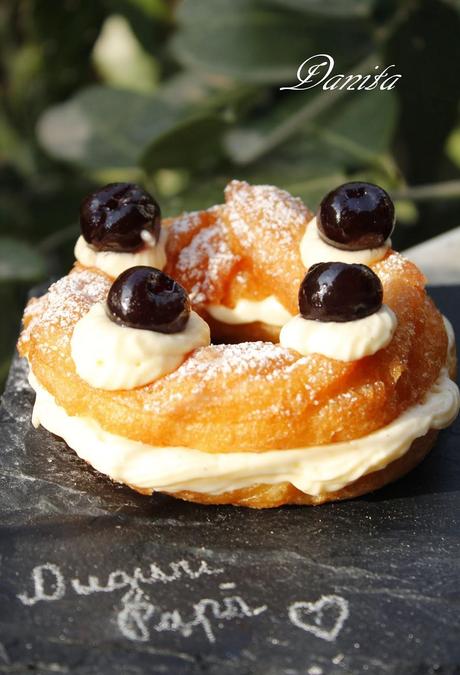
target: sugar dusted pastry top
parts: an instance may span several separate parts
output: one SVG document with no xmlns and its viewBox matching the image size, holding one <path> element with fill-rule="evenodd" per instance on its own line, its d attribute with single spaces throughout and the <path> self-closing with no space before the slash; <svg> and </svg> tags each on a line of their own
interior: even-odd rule
<svg viewBox="0 0 460 675">
<path fill-rule="evenodd" d="M 165 271 L 180 282 L 186 289 L 194 306 L 204 307 L 211 303 L 218 304 L 231 302 L 231 287 L 237 277 L 244 274 L 244 266 L 238 254 L 232 250 L 223 218 L 223 206 L 218 205 L 207 210 L 188 213 L 163 221 L 168 233 L 166 248 L 167 260 Z"/>
<path fill-rule="evenodd" d="M 106 299 L 111 283 L 106 275 L 96 270 L 79 267 L 52 286 L 48 294 L 32 302 L 25 313 L 25 327 L 19 346 L 22 354 L 27 355 L 35 376 L 69 414 L 92 418 L 109 432 L 156 446 L 176 445 L 216 452 L 215 438 L 219 438 L 219 452 L 258 448 L 264 450 L 322 444 L 356 438 L 382 427 L 423 397 L 438 377 L 441 367 L 446 363 L 447 339 L 442 317 L 425 294 L 423 277 L 415 266 L 396 253 L 392 253 L 371 267 L 382 281 L 384 301 L 396 315 L 398 324 L 390 344 L 373 355 L 357 361 L 343 362 L 315 354 L 305 356 L 276 344 L 258 342 L 202 347 L 191 353 L 176 370 L 149 384 L 131 390 L 107 391 L 93 388 L 77 375 L 71 352 L 71 339 L 76 323 L 93 305 Z"/>
<path fill-rule="evenodd" d="M 300 243 L 308 222 L 312 216 L 301 200 L 276 187 L 263 185 L 253 186 L 243 181 L 230 181 L 225 191 L 225 203 L 207 210 L 185 214 L 165 221 L 165 226 L 168 230 L 168 241 L 166 247 L 168 261 L 164 269 L 187 289 L 193 303 L 203 308 L 212 305 L 234 308 L 239 300 L 262 301 L 269 297 L 276 298 L 285 310 L 294 314 L 297 310 L 296 293 L 305 271 L 300 255 Z"/>
</svg>

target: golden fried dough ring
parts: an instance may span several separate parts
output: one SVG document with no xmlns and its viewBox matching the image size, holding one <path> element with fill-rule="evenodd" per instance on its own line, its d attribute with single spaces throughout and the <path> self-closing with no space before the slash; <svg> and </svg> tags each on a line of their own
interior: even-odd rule
<svg viewBox="0 0 460 675">
<path fill-rule="evenodd" d="M 302 357 L 296 352 L 271 343 L 251 342 L 232 345 L 212 345 L 194 351 L 177 370 L 145 386 L 131 390 L 107 391 L 93 388 L 77 376 L 70 352 L 70 340 L 75 324 L 94 303 L 105 298 L 111 281 L 98 271 L 78 268 L 55 284 L 46 296 L 32 302 L 25 314 L 26 328 L 19 342 L 20 352 L 28 357 L 34 376 L 68 414 L 93 418 L 105 431 L 154 446 L 183 446 L 214 453 L 295 448 L 349 440 L 361 437 L 388 424 L 410 406 L 419 401 L 434 383 L 446 361 L 447 339 L 442 317 L 424 291 L 422 276 L 415 266 L 396 253 L 373 266 L 382 281 L 385 301 L 398 316 L 398 326 L 390 345 L 371 356 L 352 362 L 340 362 L 316 354 Z"/>
<path fill-rule="evenodd" d="M 106 298 L 112 280 L 100 271 L 76 264 L 71 273 L 52 286 L 46 295 L 29 303 L 19 344 L 20 353 L 28 358 L 33 374 L 68 415 L 93 419 L 107 432 L 152 446 L 192 448 L 210 453 L 257 452 L 322 445 L 364 437 L 390 423 L 411 406 L 423 399 L 447 361 L 447 336 L 442 317 L 425 293 L 423 276 L 413 264 L 391 250 L 384 259 L 371 266 L 383 282 L 384 302 L 394 310 L 399 323 L 390 345 L 373 355 L 353 362 L 336 361 L 317 354 L 303 356 L 276 343 L 280 329 L 263 323 L 228 325 L 214 319 L 205 309 L 211 304 L 234 307 L 240 299 L 259 301 L 273 295 L 293 314 L 297 313 L 297 290 L 305 271 L 300 258 L 300 240 L 312 215 L 299 200 L 273 186 L 253 186 L 234 180 L 225 190 L 225 204 L 164 221 L 168 234 L 166 271 L 187 289 L 195 309 L 209 322 L 214 341 L 225 340 L 233 344 L 215 344 L 188 354 L 179 369 L 145 386 L 130 390 L 108 391 L 93 388 L 77 375 L 70 351 L 70 340 L 76 323 L 96 303 Z M 415 466 L 433 446 L 437 432 L 433 430 L 415 441 L 403 456 L 377 471 L 363 476 L 336 492 L 308 495 L 286 482 L 273 485 L 257 485 L 216 495 L 186 491 L 173 494 L 179 498 L 207 504 L 233 504 L 261 508 L 290 504 L 315 504 L 358 496 L 399 478 Z M 148 494 L 152 492 L 132 485 L 133 489 Z"/>
</svg>

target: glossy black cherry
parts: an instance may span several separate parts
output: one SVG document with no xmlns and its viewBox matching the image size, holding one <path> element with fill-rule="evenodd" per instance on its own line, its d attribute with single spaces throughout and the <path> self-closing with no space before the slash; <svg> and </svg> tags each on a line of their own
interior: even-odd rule
<svg viewBox="0 0 460 675">
<path fill-rule="evenodd" d="M 82 234 L 87 243 L 96 250 L 122 252 L 134 252 L 142 248 L 146 244 L 141 235 L 142 231 L 146 231 L 156 242 L 159 236 L 161 223 L 161 213 L 159 205 L 150 194 L 137 185 L 130 183 L 111 183 L 86 197 L 83 201 L 80 208 L 80 222 Z"/>
<path fill-rule="evenodd" d="M 115 280 L 110 289 L 107 300 L 107 310 L 109 318 L 115 322 L 124 326 L 154 331 L 164 333 L 176 333 L 182 331 L 186 324 L 190 315 L 191 308 L 188 296 L 184 288 L 173 279 L 158 269 L 146 266 L 136 266 L 125 271 Z"/>
<path fill-rule="evenodd" d="M 341 262 L 329 262 L 312 265 L 301 283 L 299 291 L 299 307 L 301 315 L 305 318 L 326 322 L 344 322 L 359 319 L 370 315 L 379 310 L 382 305 L 383 295 L 383 289 L 379 277 L 368 267 L 361 264 L 348 264 Z"/>
<path fill-rule="evenodd" d="M 380 247 L 391 234 L 395 224 L 395 212 L 393 202 L 385 190 L 371 183 L 357 182 L 351 182 L 340 186 L 326 195 L 322 201 L 317 214 L 317 225 L 320 236 L 323 240 L 337 248 L 348 250 L 360 250 Z"/>
</svg>

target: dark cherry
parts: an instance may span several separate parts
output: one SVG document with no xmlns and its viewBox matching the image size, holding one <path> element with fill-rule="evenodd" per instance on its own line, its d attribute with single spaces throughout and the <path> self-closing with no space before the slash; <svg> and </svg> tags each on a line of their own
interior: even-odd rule
<svg viewBox="0 0 460 675">
<path fill-rule="evenodd" d="M 191 309 L 189 298 L 184 288 L 172 278 L 156 268 L 145 266 L 136 266 L 125 271 L 114 281 L 109 291 L 107 301 L 107 310 L 109 318 L 115 322 L 124 326 L 155 331 L 162 333 L 176 333 L 182 331 L 188 320 Z"/>
<path fill-rule="evenodd" d="M 342 185 L 327 194 L 321 202 L 317 215 L 317 226 L 322 239 L 337 248 L 348 250 L 359 250 L 380 247 L 391 234 L 393 230 L 395 221 L 395 214 L 393 202 L 385 190 L 373 184 L 361 182 L 351 182 Z"/>
<path fill-rule="evenodd" d="M 82 234 L 87 243 L 96 250 L 123 252 L 134 252 L 142 248 L 145 243 L 140 235 L 144 229 L 157 241 L 159 236 L 161 223 L 161 212 L 157 201 L 147 192 L 137 185 L 129 183 L 111 183 L 86 197 L 83 201 L 80 208 L 80 221 Z"/>
<path fill-rule="evenodd" d="M 362 318 L 379 310 L 382 305 L 383 295 L 383 289 L 379 277 L 368 267 L 361 264 L 348 264 L 341 262 L 329 262 L 312 265 L 301 283 L 299 291 L 299 307 L 301 315 L 305 318 L 326 322 L 344 322 Z"/>
</svg>

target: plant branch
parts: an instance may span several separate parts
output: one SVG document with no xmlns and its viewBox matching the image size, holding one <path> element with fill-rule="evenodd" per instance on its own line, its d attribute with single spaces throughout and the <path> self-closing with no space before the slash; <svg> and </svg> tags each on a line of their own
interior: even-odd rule
<svg viewBox="0 0 460 675">
<path fill-rule="evenodd" d="M 453 180 L 434 184 L 419 185 L 392 192 L 392 197 L 395 199 L 406 199 L 414 201 L 426 201 L 442 199 L 460 199 L 460 180 Z"/>
</svg>

